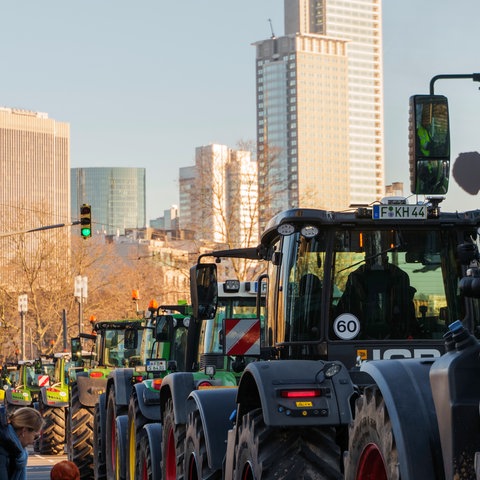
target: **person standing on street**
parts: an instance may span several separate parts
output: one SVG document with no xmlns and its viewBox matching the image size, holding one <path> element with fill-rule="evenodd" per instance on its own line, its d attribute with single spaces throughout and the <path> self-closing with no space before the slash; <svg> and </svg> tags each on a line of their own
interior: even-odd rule
<svg viewBox="0 0 480 480">
<path fill-rule="evenodd" d="M 22 407 L 12 413 L 6 421 L 4 412 L 1 413 L 3 417 L 0 427 L 0 479 L 19 480 L 26 480 L 26 470 L 28 459 L 28 454 L 26 447 L 33 444 L 40 434 L 43 424 L 43 419 L 39 411 L 31 407 Z"/>
</svg>

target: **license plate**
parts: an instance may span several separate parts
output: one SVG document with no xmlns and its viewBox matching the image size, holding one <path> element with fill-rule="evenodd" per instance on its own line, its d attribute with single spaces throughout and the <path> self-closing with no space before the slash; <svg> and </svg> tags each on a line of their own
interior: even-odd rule
<svg viewBox="0 0 480 480">
<path fill-rule="evenodd" d="M 422 220 L 427 218 L 427 207 L 424 205 L 373 205 L 373 219 L 386 220 L 396 219 L 400 220 L 404 219 L 413 220 Z"/>
<path fill-rule="evenodd" d="M 147 359 L 146 366 L 146 371 L 149 372 L 161 372 L 166 371 L 167 367 L 167 365 L 166 360 L 162 360 L 158 359 L 154 360 Z"/>
</svg>

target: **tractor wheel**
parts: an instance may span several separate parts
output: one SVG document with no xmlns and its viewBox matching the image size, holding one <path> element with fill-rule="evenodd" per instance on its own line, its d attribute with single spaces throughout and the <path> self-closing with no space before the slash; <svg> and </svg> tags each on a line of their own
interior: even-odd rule
<svg viewBox="0 0 480 480">
<path fill-rule="evenodd" d="M 105 444 L 105 394 L 101 394 L 95 406 L 94 413 L 94 480 L 106 480 L 106 467 Z"/>
<path fill-rule="evenodd" d="M 40 402 L 40 409 L 44 422 L 40 439 L 39 448 L 39 453 L 46 455 L 58 455 L 64 453 L 65 437 L 65 408 L 57 407 L 49 407 Z"/>
<path fill-rule="evenodd" d="M 210 480 L 221 480 L 222 476 L 222 471 L 213 472 L 209 469 L 206 450 L 204 430 L 199 411 L 195 410 L 189 414 L 189 417 L 186 430 L 185 453 L 184 480 L 195 480 L 207 478 Z"/>
<path fill-rule="evenodd" d="M 345 480 L 358 480 L 366 478 L 374 478 L 378 480 L 400 480 L 398 453 L 393 435 L 391 422 L 382 396 L 377 387 L 368 387 L 356 401 L 355 412 L 355 418 L 349 429 L 348 451 L 345 457 Z"/>
<path fill-rule="evenodd" d="M 331 427 L 320 428 L 311 426 L 307 427 L 280 428 L 267 427 L 264 423 L 261 409 L 256 409 L 245 415 L 239 428 L 233 476 L 234 480 L 252 480 L 262 478 L 262 480 L 295 480 L 300 478 L 311 480 L 339 480 L 344 478 L 341 470 L 341 450 L 335 442 L 335 429 Z"/>
<path fill-rule="evenodd" d="M 126 476 L 126 464 L 127 436 L 127 431 L 128 419 L 127 415 L 121 415 L 116 418 L 115 439 L 115 447 L 114 451 L 115 457 L 115 480 L 125 480 Z"/>
<path fill-rule="evenodd" d="M 173 402 L 171 398 L 167 400 L 163 420 L 162 449 L 162 480 L 183 480 L 184 443 L 186 428 L 183 424 L 176 425 L 175 420 Z"/>
<path fill-rule="evenodd" d="M 138 463 L 139 453 L 142 437 L 145 433 L 143 426 L 150 422 L 142 413 L 138 402 L 142 400 L 138 398 L 137 390 L 134 388 L 129 400 L 128 413 L 127 447 L 126 451 L 127 459 L 127 480 L 136 480 L 136 472 L 139 468 Z"/>
<path fill-rule="evenodd" d="M 115 446 L 116 424 L 116 417 L 127 413 L 125 407 L 120 407 L 116 405 L 115 390 L 113 386 L 109 391 L 107 400 L 106 415 L 106 423 L 105 436 L 106 442 L 105 447 L 106 469 L 108 479 L 112 479 L 115 478 Z"/>
<path fill-rule="evenodd" d="M 68 459 L 76 464 L 80 471 L 81 479 L 89 479 L 93 478 L 93 425 L 94 421 L 93 408 L 84 406 L 80 403 L 77 383 L 71 386 L 71 405 L 69 409 L 69 417 L 68 452 Z"/>
<path fill-rule="evenodd" d="M 161 480 L 161 446 L 158 440 L 161 436 L 161 432 L 162 428 L 161 424 L 150 424 L 145 427 L 150 433 L 145 432 L 141 437 L 138 461 L 138 469 L 136 473 L 136 480 Z"/>
</svg>

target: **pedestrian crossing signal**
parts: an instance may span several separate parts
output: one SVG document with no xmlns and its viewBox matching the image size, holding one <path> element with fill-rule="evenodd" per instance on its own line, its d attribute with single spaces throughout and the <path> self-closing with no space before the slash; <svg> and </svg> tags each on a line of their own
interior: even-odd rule
<svg viewBox="0 0 480 480">
<path fill-rule="evenodd" d="M 81 231 L 81 235 L 84 239 L 88 238 L 92 236 L 91 223 L 91 206 L 87 204 L 83 204 L 80 209 L 80 219 Z"/>
</svg>

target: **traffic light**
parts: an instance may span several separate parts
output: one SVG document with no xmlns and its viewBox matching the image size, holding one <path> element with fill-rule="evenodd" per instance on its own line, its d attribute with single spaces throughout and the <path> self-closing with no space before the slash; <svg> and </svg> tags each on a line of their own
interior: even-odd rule
<svg viewBox="0 0 480 480">
<path fill-rule="evenodd" d="M 80 209 L 80 217 L 81 235 L 84 239 L 88 238 L 92 236 L 91 223 L 91 206 L 87 204 L 83 204 Z"/>
</svg>

